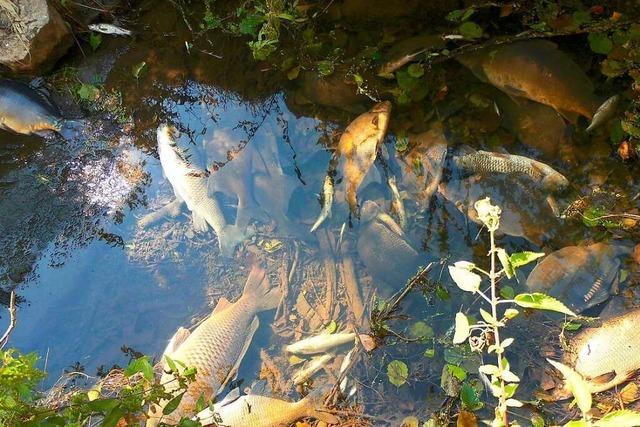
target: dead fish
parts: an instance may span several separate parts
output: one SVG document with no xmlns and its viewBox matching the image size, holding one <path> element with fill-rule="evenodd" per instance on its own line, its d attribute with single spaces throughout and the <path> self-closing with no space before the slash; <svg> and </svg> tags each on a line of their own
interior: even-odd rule
<svg viewBox="0 0 640 427">
<path fill-rule="evenodd" d="M 364 203 L 362 210 L 362 227 L 356 244 L 358 255 L 374 278 L 385 282 L 395 288 L 401 288 L 416 271 L 419 266 L 427 264 L 435 258 L 419 254 L 406 237 L 400 226 L 387 214 L 383 212 L 379 205 L 375 202 L 369 200 Z"/>
<path fill-rule="evenodd" d="M 590 132 L 596 128 L 607 122 L 608 120 L 612 118 L 616 111 L 619 102 L 621 98 L 620 95 L 614 95 L 608 99 L 597 109 L 589 126 L 586 128 L 586 132 Z"/>
<path fill-rule="evenodd" d="M 568 344 L 569 348 L 563 355 L 562 362 L 571 367 L 586 380 L 592 393 L 602 392 L 625 382 L 637 375 L 640 370 L 640 353 L 638 349 L 640 345 L 640 309 L 634 309 L 622 315 L 607 319 L 599 326 L 584 329 L 570 339 Z M 552 397 L 557 400 L 565 399 L 572 395 L 562 388 L 554 391 Z"/>
<path fill-rule="evenodd" d="M 394 73 L 405 65 L 413 61 L 426 51 L 428 49 L 421 49 L 419 51 L 401 56 L 385 63 L 381 66 L 377 74 L 377 76 L 387 79 L 392 79 L 395 77 Z"/>
<path fill-rule="evenodd" d="M 98 23 L 96 24 L 91 24 L 87 26 L 90 30 L 109 35 L 124 36 L 132 36 L 132 31 L 116 26 L 112 24 L 104 23 Z"/>
<path fill-rule="evenodd" d="M 522 175 L 527 176 L 540 185 L 542 189 L 552 192 L 557 192 L 566 189 L 569 183 L 567 179 L 561 174 L 551 167 L 541 162 L 522 156 L 490 152 L 480 150 L 471 153 L 452 157 L 452 161 L 459 170 L 473 174 L 491 174 Z"/>
<path fill-rule="evenodd" d="M 612 288 L 616 284 L 622 264 L 621 258 L 631 253 L 632 247 L 619 242 L 601 242 L 586 246 L 571 246 L 565 247 L 546 256 L 531 272 L 526 282 L 527 287 L 533 292 L 545 292 L 563 302 L 574 312 L 579 313 L 608 299 Z"/>
<path fill-rule="evenodd" d="M 322 389 L 316 389 L 304 398 L 297 402 L 291 402 L 269 397 L 254 395 L 245 395 L 225 405 L 214 405 L 214 410 L 207 408 L 198 414 L 197 418 L 203 426 L 211 424 L 229 427 L 264 427 L 287 426 L 301 418 L 308 417 L 317 419 L 329 424 L 339 424 L 339 419 L 330 413 L 319 410 L 324 407 L 323 402 L 324 393 Z"/>
<path fill-rule="evenodd" d="M 207 230 L 207 224 L 215 231 L 221 251 L 224 256 L 231 256 L 236 246 L 244 237 L 242 231 L 237 227 L 228 224 L 216 199 L 208 193 L 207 184 L 210 175 L 207 170 L 199 168 L 190 161 L 190 154 L 176 145 L 179 133 L 176 129 L 165 124 L 161 124 L 157 129 L 158 151 L 163 171 L 173 188 L 176 197 L 184 201 L 192 213 L 194 228 L 199 231 Z"/>
<path fill-rule="evenodd" d="M 324 180 L 322 198 L 322 208 L 321 212 L 316 221 L 313 225 L 310 230 L 311 233 L 315 232 L 319 227 L 327 218 L 331 216 L 331 211 L 333 202 L 334 190 L 333 176 L 327 175 Z"/>
<path fill-rule="evenodd" d="M 303 384 L 327 364 L 336 356 L 332 353 L 327 353 L 320 356 L 315 357 L 305 364 L 301 369 L 296 372 L 292 378 L 292 380 L 295 385 L 299 385 Z"/>
<path fill-rule="evenodd" d="M 304 339 L 288 346 L 284 349 L 290 353 L 307 355 L 312 354 L 322 353 L 350 342 L 352 343 L 355 341 L 356 333 L 337 333 L 335 334 L 322 334 Z"/>
<path fill-rule="evenodd" d="M 60 133 L 63 137 L 68 138 L 84 124 L 80 121 L 66 120 L 61 115 L 57 107 L 43 95 L 25 83 L 7 79 L 0 79 L 0 129 L 8 130 L 16 133 L 28 135 L 48 131 Z"/>
<path fill-rule="evenodd" d="M 169 415 L 161 417 L 162 409 L 168 402 L 164 400 L 159 406 L 150 411 L 147 427 L 156 426 L 160 421 L 177 423 L 182 416 L 194 415 L 197 401 L 202 393 L 206 402 L 215 396 L 234 375 L 251 342 L 253 336 L 259 325 L 256 313 L 275 308 L 280 301 L 280 292 L 278 288 L 269 289 L 269 282 L 264 269 L 254 264 L 249 274 L 242 296 L 234 304 L 222 298 L 211 315 L 188 335 L 182 327 L 163 356 L 165 360 L 165 370 L 160 381 L 165 385 L 165 390 L 170 393 L 177 393 L 178 385 L 166 362 L 166 357 L 197 369 L 196 379 L 188 388 L 176 410 Z"/>
<path fill-rule="evenodd" d="M 343 165 L 343 172 L 345 179 L 347 201 L 352 214 L 357 213 L 357 190 L 374 162 L 380 145 L 386 134 L 391 110 L 391 104 L 388 100 L 375 105 L 372 109 L 353 120 L 345 130 L 338 143 L 338 151 L 344 160 Z"/>
<path fill-rule="evenodd" d="M 386 60 L 379 69 L 377 75 L 386 79 L 394 79 L 394 73 L 408 63 L 413 61 L 422 54 L 430 50 L 434 50 L 444 48 L 446 44 L 440 35 L 426 34 L 403 40 L 391 48 L 385 56 Z"/>
<path fill-rule="evenodd" d="M 392 210 L 398 218 L 398 223 L 402 229 L 406 228 L 407 221 L 406 212 L 404 206 L 403 201 L 397 186 L 396 181 L 396 177 L 393 175 L 389 175 L 387 181 L 388 186 L 391 191 L 392 199 L 391 204 Z"/>
<path fill-rule="evenodd" d="M 593 85 L 582 69 L 553 43 L 545 40 L 528 40 L 488 48 L 458 57 L 459 62 L 471 69 L 481 80 L 488 82 L 514 98 L 523 97 L 552 107 L 574 124 L 579 114 L 591 120 L 599 104 Z"/>
</svg>

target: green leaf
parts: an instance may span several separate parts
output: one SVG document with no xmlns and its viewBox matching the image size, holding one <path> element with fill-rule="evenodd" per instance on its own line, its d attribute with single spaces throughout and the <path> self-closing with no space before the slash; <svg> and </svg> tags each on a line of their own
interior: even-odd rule
<svg viewBox="0 0 640 427">
<path fill-rule="evenodd" d="M 411 338 L 421 340 L 419 341 L 424 341 L 430 338 L 434 338 L 434 331 L 426 322 L 422 321 L 418 321 L 410 326 L 408 334 Z"/>
<path fill-rule="evenodd" d="M 137 79 L 139 78 L 140 74 L 145 68 L 147 64 L 145 61 L 143 61 L 133 66 L 131 70 L 133 77 L 135 77 Z"/>
<path fill-rule="evenodd" d="M 101 34 L 97 33 L 91 33 L 89 37 L 89 43 L 93 51 L 96 51 L 102 42 L 102 38 Z"/>
<path fill-rule="evenodd" d="M 629 410 L 620 410 L 611 412 L 606 415 L 599 420 L 593 422 L 593 427 L 633 427 L 640 426 L 640 412 Z"/>
<path fill-rule="evenodd" d="M 484 406 L 479 397 L 478 393 L 475 388 L 465 382 L 462 386 L 460 393 L 460 398 L 462 402 L 464 407 L 469 410 L 474 411 L 480 409 Z"/>
<path fill-rule="evenodd" d="M 540 415 L 536 413 L 535 413 L 533 414 L 532 414 L 530 419 L 532 427 L 545 427 L 545 423 L 544 418 Z"/>
<path fill-rule="evenodd" d="M 205 409 L 207 406 L 204 394 L 205 393 L 201 393 L 196 403 L 196 413 L 198 413 Z"/>
<path fill-rule="evenodd" d="M 512 287 L 507 285 L 508 286 L 501 286 L 500 291 L 500 296 L 503 298 L 508 299 L 512 299 L 515 295 L 515 291 Z"/>
<path fill-rule="evenodd" d="M 523 251 L 525 252 L 521 252 L 510 254 L 509 261 L 512 266 L 514 270 L 528 264 L 533 261 L 545 256 L 545 253 L 541 253 L 528 251 Z"/>
<path fill-rule="evenodd" d="M 631 136 L 635 138 L 640 139 L 640 125 L 637 125 L 627 120 L 622 120 L 621 123 L 622 130 Z"/>
<path fill-rule="evenodd" d="M 175 361 L 167 355 L 164 355 L 165 360 L 171 372 L 177 372 L 177 367 Z"/>
<path fill-rule="evenodd" d="M 509 308 L 507 309 L 506 309 L 504 314 L 503 316 L 507 319 L 512 319 L 516 317 L 519 313 L 519 312 L 517 309 Z"/>
<path fill-rule="evenodd" d="M 335 68 L 335 66 L 333 62 L 328 60 L 317 61 L 317 66 L 318 72 L 321 77 L 325 77 L 330 75 L 334 72 Z"/>
<path fill-rule="evenodd" d="M 467 268 L 460 267 L 458 262 L 456 265 L 448 267 L 450 275 L 458 287 L 464 291 L 474 293 L 478 291 L 480 286 L 481 281 L 481 277 L 477 274 L 471 271 Z"/>
<path fill-rule="evenodd" d="M 264 21 L 264 16 L 259 14 L 252 13 L 245 16 L 240 22 L 238 27 L 241 34 L 248 35 L 253 35 L 257 33 L 260 26 Z"/>
<path fill-rule="evenodd" d="M 591 410 L 592 402 L 592 398 L 588 383 L 583 379 L 581 375 L 576 372 L 571 368 L 559 362 L 550 359 L 546 359 L 549 363 L 562 373 L 565 379 L 565 384 L 567 388 L 573 395 L 578 406 L 584 415 Z"/>
<path fill-rule="evenodd" d="M 86 403 L 88 408 L 94 411 L 102 413 L 107 413 L 111 411 L 118 406 L 120 402 L 115 399 L 97 399 L 99 400 L 94 400 Z"/>
<path fill-rule="evenodd" d="M 129 377 L 139 372 L 143 374 L 144 378 L 149 381 L 153 381 L 154 377 L 153 368 L 148 359 L 147 356 L 144 356 L 139 358 L 132 361 L 124 370 L 124 374 Z"/>
<path fill-rule="evenodd" d="M 578 419 L 580 420 L 572 420 L 566 423 L 563 427 L 591 427 L 591 425 L 589 421 L 582 419 Z"/>
<path fill-rule="evenodd" d="M 576 316 L 576 314 L 563 304 L 563 303 L 552 297 L 542 293 L 526 293 L 515 296 L 514 300 L 517 305 L 521 307 L 539 309 L 560 312 L 572 316 Z"/>
<path fill-rule="evenodd" d="M 483 31 L 481 27 L 472 21 L 468 21 L 461 24 L 458 28 L 459 33 L 464 37 L 470 39 L 474 39 L 482 37 Z"/>
<path fill-rule="evenodd" d="M 182 418 L 178 424 L 177 426 L 180 427 L 202 427 L 202 425 L 200 422 L 186 418 Z"/>
<path fill-rule="evenodd" d="M 332 320 L 327 326 L 326 325 L 325 332 L 328 334 L 332 334 L 336 332 L 338 327 L 338 326 L 337 322 Z"/>
<path fill-rule="evenodd" d="M 504 270 L 506 275 L 509 279 L 513 277 L 514 275 L 514 269 L 510 262 L 509 257 L 507 253 L 504 249 L 500 248 L 498 248 L 496 252 L 499 260 Z"/>
<path fill-rule="evenodd" d="M 461 22 L 465 21 L 471 17 L 475 13 L 475 9 L 472 7 L 465 9 L 455 10 L 451 12 L 445 17 L 448 21 L 455 22 Z"/>
<path fill-rule="evenodd" d="M 413 63 L 415 64 L 410 64 L 407 69 L 408 75 L 414 78 L 419 78 L 423 76 L 424 74 L 424 69 L 421 64 Z"/>
<path fill-rule="evenodd" d="M 591 21 L 591 14 L 586 10 L 578 10 L 572 14 L 572 19 L 575 25 L 579 26 L 583 24 L 587 23 Z"/>
<path fill-rule="evenodd" d="M 449 364 L 447 364 L 447 369 L 451 375 L 452 375 L 457 379 L 460 381 L 464 381 L 467 377 L 467 372 L 461 367 L 455 365 Z"/>
<path fill-rule="evenodd" d="M 607 54 L 613 49 L 613 44 L 611 40 L 607 35 L 603 34 L 591 33 L 588 37 L 589 44 L 592 51 L 599 54 Z"/>
<path fill-rule="evenodd" d="M 88 101 L 94 101 L 98 98 L 100 93 L 99 89 L 95 86 L 87 83 L 83 83 L 77 91 L 78 96 L 83 100 Z"/>
<path fill-rule="evenodd" d="M 126 412 L 122 407 L 116 406 L 106 415 L 102 421 L 101 426 L 104 427 L 115 427 L 120 419 L 124 416 Z"/>
<path fill-rule="evenodd" d="M 403 362 L 399 360 L 393 360 L 388 364 L 387 368 L 387 372 L 388 378 L 391 383 L 397 387 L 399 387 L 406 383 L 409 373 L 407 365 Z"/>
<path fill-rule="evenodd" d="M 183 397 L 186 392 L 183 392 L 169 400 L 165 406 L 162 411 L 163 415 L 168 415 L 172 413 L 176 410 L 180 403 Z"/>
<path fill-rule="evenodd" d="M 413 90 L 419 82 L 419 80 L 411 76 L 408 71 L 402 70 L 396 71 L 396 79 L 399 87 L 405 91 L 405 92 L 409 92 Z"/>
<path fill-rule="evenodd" d="M 470 334 L 470 327 L 468 319 L 464 313 L 458 312 L 455 317 L 455 331 L 453 339 L 453 344 L 459 344 L 463 343 L 467 339 Z"/>
</svg>

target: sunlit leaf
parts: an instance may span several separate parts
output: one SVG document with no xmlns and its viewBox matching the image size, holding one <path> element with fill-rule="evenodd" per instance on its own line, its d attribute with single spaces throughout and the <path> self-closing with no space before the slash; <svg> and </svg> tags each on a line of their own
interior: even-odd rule
<svg viewBox="0 0 640 427">
<path fill-rule="evenodd" d="M 591 424 L 587 421 L 583 419 L 578 419 L 580 420 L 572 420 L 566 423 L 563 427 L 591 427 Z"/>
<path fill-rule="evenodd" d="M 460 391 L 460 398 L 462 402 L 464 407 L 472 411 L 478 410 L 484 406 L 479 397 L 478 393 L 474 387 L 473 388 L 470 384 L 464 383 Z"/>
<path fill-rule="evenodd" d="M 144 356 L 130 362 L 128 366 L 125 368 L 124 373 L 127 376 L 131 376 L 137 373 L 142 373 L 145 379 L 152 382 L 154 378 L 153 367 L 146 356 Z"/>
<path fill-rule="evenodd" d="M 562 373 L 565 379 L 565 384 L 567 388 L 573 395 L 580 410 L 584 413 L 586 413 L 590 411 L 592 404 L 592 398 L 588 383 L 583 379 L 581 375 L 576 372 L 571 368 L 559 362 L 550 359 L 546 359 L 549 363 Z"/>
<path fill-rule="evenodd" d="M 593 427 L 635 427 L 640 426 L 640 412 L 629 410 L 620 410 L 611 412 L 606 415 L 599 420 L 593 422 Z"/>
<path fill-rule="evenodd" d="M 498 366 L 489 364 L 485 364 L 487 365 L 483 365 L 478 368 L 479 372 L 483 373 L 487 375 L 496 375 L 499 371 L 499 370 Z"/>
<path fill-rule="evenodd" d="M 455 317 L 455 331 L 453 339 L 453 344 L 461 344 L 467 339 L 470 334 L 470 327 L 469 322 L 465 314 L 461 312 L 458 312 Z"/>
<path fill-rule="evenodd" d="M 460 381 L 464 381 L 467 377 L 467 372 L 461 367 L 455 365 L 449 364 L 446 365 L 446 366 L 449 373 L 454 376 L 454 377 Z"/>
<path fill-rule="evenodd" d="M 509 257 L 504 249 L 500 248 L 498 248 L 496 252 L 499 260 L 502 266 L 507 277 L 508 278 L 512 278 L 514 274 L 514 269 L 509 260 Z"/>
<path fill-rule="evenodd" d="M 325 332 L 329 334 L 332 334 L 336 332 L 338 327 L 338 325 L 336 321 L 331 321 L 325 328 Z"/>
<path fill-rule="evenodd" d="M 481 283 L 481 277 L 477 274 L 466 269 L 455 266 L 449 266 L 448 268 L 451 276 L 454 281 L 459 288 L 465 291 L 474 293 L 478 291 Z"/>
<path fill-rule="evenodd" d="M 180 404 L 185 392 L 182 392 L 182 393 L 172 398 L 165 406 L 162 411 L 163 415 L 168 415 L 174 412 Z"/>
<path fill-rule="evenodd" d="M 520 252 L 511 254 L 509 258 L 510 263 L 514 270 L 540 258 L 545 256 L 545 253 L 526 251 Z"/>
<path fill-rule="evenodd" d="M 552 297 L 542 293 L 526 293 L 515 296 L 514 301 L 517 305 L 526 308 L 532 308 L 558 312 L 573 316 L 577 315 L 563 304 L 563 303 Z"/>
<path fill-rule="evenodd" d="M 120 419 L 125 415 L 125 410 L 119 406 L 115 406 L 103 419 L 101 425 L 103 427 L 115 427 Z"/>
<path fill-rule="evenodd" d="M 134 65 L 131 70 L 134 78 L 139 79 L 141 72 L 146 68 L 147 62 L 143 61 L 139 63 Z"/>
<path fill-rule="evenodd" d="M 497 325 L 498 323 L 497 319 L 496 319 L 489 313 L 485 310 L 481 308 L 479 311 L 480 311 L 481 316 L 486 323 L 490 325 Z"/>
<path fill-rule="evenodd" d="M 504 370 L 503 372 L 502 370 L 501 376 L 504 381 L 512 383 L 516 383 L 520 381 L 520 378 L 517 376 L 512 372 L 508 370 Z"/>
<path fill-rule="evenodd" d="M 517 309 L 509 308 L 505 310 L 504 317 L 507 319 L 512 319 L 518 315 L 519 313 L 519 311 Z"/>
<path fill-rule="evenodd" d="M 507 406 L 512 407 L 522 407 L 523 405 L 524 404 L 520 401 L 516 399 L 507 399 L 505 403 L 506 403 Z"/>
<path fill-rule="evenodd" d="M 387 375 L 390 382 L 397 387 L 399 387 L 406 383 L 409 374 L 408 367 L 405 363 L 399 360 L 393 360 L 388 364 L 387 369 Z"/>
</svg>

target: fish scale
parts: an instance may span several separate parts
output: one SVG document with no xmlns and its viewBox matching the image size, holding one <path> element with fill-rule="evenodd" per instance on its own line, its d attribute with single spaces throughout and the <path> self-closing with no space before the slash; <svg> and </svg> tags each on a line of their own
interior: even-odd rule
<svg viewBox="0 0 640 427">
<path fill-rule="evenodd" d="M 495 172 L 505 174 L 525 174 L 537 180 L 544 178 L 544 174 L 532 167 L 530 163 L 522 161 L 506 159 L 496 154 L 489 155 L 480 152 L 457 157 L 456 164 L 466 170 L 483 173 L 490 173 Z"/>
</svg>

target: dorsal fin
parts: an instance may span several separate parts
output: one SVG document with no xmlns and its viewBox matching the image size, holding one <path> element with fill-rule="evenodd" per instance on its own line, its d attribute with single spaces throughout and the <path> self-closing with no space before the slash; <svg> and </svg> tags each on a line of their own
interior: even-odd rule
<svg viewBox="0 0 640 427">
<path fill-rule="evenodd" d="M 221 297 L 213 310 L 212 315 L 218 314 L 226 308 L 233 304 L 230 301 L 224 297 Z"/>
<path fill-rule="evenodd" d="M 177 351 L 180 346 L 190 335 L 190 331 L 183 327 L 179 327 L 170 340 L 168 344 L 163 353 L 163 356 L 167 355 L 167 356 L 171 357 L 171 355 Z"/>
</svg>

